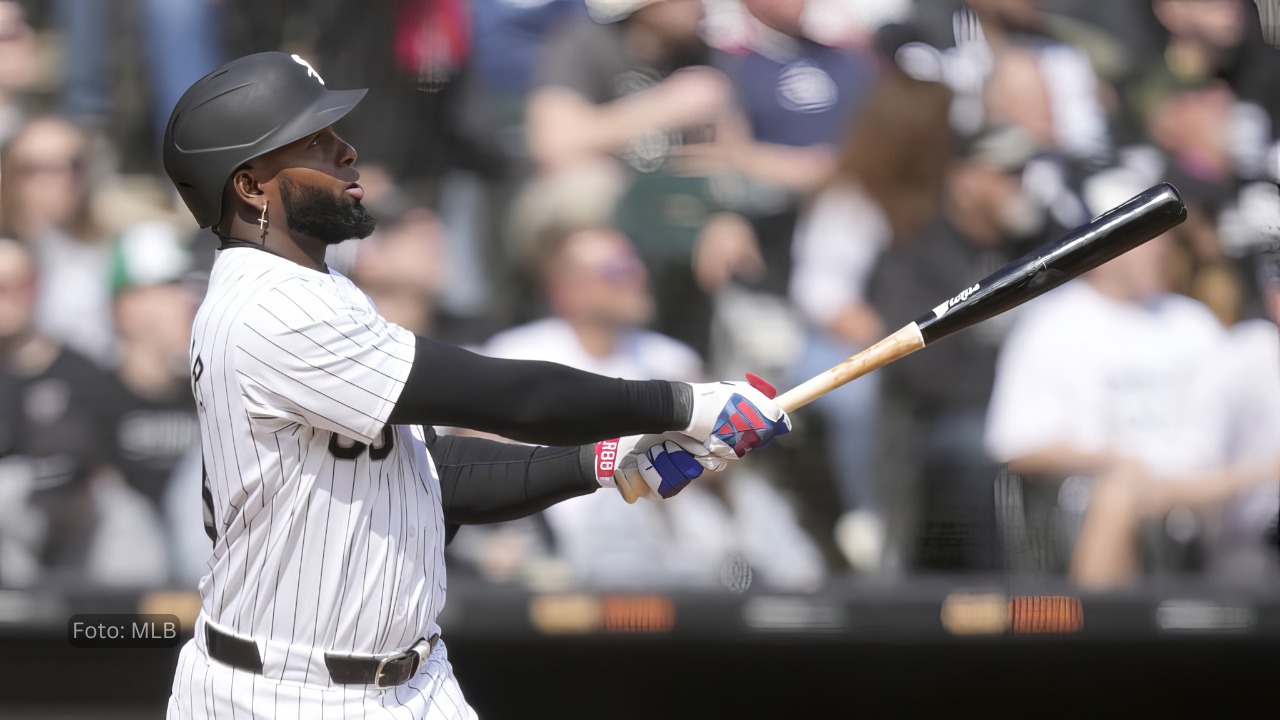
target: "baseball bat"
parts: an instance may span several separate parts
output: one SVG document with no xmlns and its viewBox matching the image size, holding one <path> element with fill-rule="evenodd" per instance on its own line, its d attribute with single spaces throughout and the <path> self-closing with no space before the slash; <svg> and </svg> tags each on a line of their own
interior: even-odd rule
<svg viewBox="0 0 1280 720">
<path fill-rule="evenodd" d="M 782 409 L 789 413 L 841 386 L 946 337 L 1022 304 L 1162 234 L 1186 220 L 1187 211 L 1177 190 L 1170 183 L 1159 183 L 1072 231 L 1060 239 L 1046 244 L 963 289 L 913 322 L 839 364 L 778 396 L 775 400 Z"/>
</svg>

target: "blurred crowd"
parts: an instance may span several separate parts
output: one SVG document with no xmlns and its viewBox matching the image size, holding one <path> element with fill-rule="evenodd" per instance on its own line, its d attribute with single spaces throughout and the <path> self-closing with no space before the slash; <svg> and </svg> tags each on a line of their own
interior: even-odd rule
<svg viewBox="0 0 1280 720">
<path fill-rule="evenodd" d="M 697 381 L 757 373 L 786 389 L 858 352 L 998 268 L 1164 180 L 1179 189 L 1190 216 L 1174 230 L 1045 296 L 847 385 L 794 414 L 796 430 L 737 469 L 701 479 L 673 500 L 627 505 L 611 491 L 565 502 L 524 521 L 464 528 L 446 550 L 453 573 L 536 587 L 815 589 L 837 575 L 900 579 L 923 573 L 1051 573 L 1103 590 L 1165 573 L 1249 583 L 1280 578 L 1276 533 L 1280 480 L 1280 61 L 1250 0 L 458 0 L 252 2 L 248 0 L 0 1 L 0 586 L 191 587 L 206 569 L 197 424 L 187 364 L 191 324 L 218 240 L 196 227 L 159 166 L 159 141 L 172 106 L 192 81 L 239 54 L 280 49 L 305 57 L 331 88 L 372 88 L 337 131 L 357 148 L 366 205 L 380 223 L 373 237 L 332 248 L 328 263 L 353 279 L 391 322 L 489 355 L 556 361 L 612 376 Z"/>
</svg>

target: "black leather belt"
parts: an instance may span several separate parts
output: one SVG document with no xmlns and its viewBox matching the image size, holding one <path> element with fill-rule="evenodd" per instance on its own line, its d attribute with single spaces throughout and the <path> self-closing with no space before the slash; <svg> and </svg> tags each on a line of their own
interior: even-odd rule
<svg viewBox="0 0 1280 720">
<path fill-rule="evenodd" d="M 439 639 L 439 634 L 434 634 L 428 639 L 421 639 L 408 650 L 380 657 L 362 657 L 330 653 L 325 653 L 325 663 L 333 682 L 341 684 L 369 684 L 382 689 L 402 684 L 414 676 L 421 665 L 432 652 Z M 206 647 L 209 657 L 231 667 L 259 674 L 263 672 L 263 663 L 257 645 L 253 641 L 233 636 L 205 623 Z"/>
</svg>

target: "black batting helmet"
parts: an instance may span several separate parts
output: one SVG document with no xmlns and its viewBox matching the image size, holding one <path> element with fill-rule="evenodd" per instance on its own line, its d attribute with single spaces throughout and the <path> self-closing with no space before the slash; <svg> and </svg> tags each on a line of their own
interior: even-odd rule
<svg viewBox="0 0 1280 720">
<path fill-rule="evenodd" d="M 216 223 L 221 216 L 224 187 L 235 170 L 248 161 L 329 126 L 348 113 L 363 97 L 368 90 L 328 90 L 319 74 L 301 57 L 278 52 L 263 52 L 233 60 L 194 83 L 180 98 L 167 124 L 163 146 L 164 168 L 202 229 Z"/>
</svg>

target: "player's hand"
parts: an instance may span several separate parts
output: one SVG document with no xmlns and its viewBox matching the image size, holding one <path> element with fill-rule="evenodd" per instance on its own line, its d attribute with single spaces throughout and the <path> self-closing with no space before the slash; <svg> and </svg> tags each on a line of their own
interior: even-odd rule
<svg viewBox="0 0 1280 720">
<path fill-rule="evenodd" d="M 616 487 L 627 503 L 635 503 L 639 498 L 664 499 L 674 496 L 707 469 L 715 471 L 725 468 L 727 461 L 716 456 L 702 443 L 680 433 L 672 433 L 634 436 L 596 443 L 596 476 L 601 485 Z"/>
<path fill-rule="evenodd" d="M 728 460 L 740 458 L 752 449 L 765 445 L 775 437 L 790 432 L 792 426 L 790 418 L 772 399 L 777 393 L 767 382 L 753 375 L 748 375 L 748 382 L 728 382 L 693 384 L 693 405 L 690 423 L 683 433 L 703 442 L 713 455 Z"/>
</svg>

